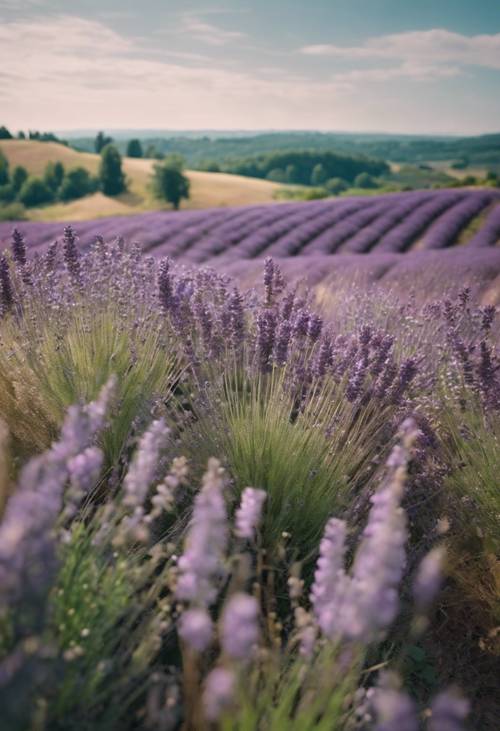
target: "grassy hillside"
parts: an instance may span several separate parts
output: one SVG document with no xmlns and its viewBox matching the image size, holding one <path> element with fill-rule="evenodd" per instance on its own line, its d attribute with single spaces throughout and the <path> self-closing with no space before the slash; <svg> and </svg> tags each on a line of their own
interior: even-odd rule
<svg viewBox="0 0 500 731">
<path fill-rule="evenodd" d="M 154 210 L 162 207 L 152 197 L 148 189 L 148 181 L 152 171 L 153 160 L 124 158 L 124 168 L 129 181 L 129 191 L 112 199 L 99 193 L 67 204 L 57 204 L 28 211 L 32 220 L 83 220 L 104 216 L 133 214 L 143 210 Z M 184 204 L 183 208 L 198 209 L 210 207 L 261 204 L 273 201 L 276 191 L 283 187 L 276 183 L 228 174 L 219 174 L 196 171 L 186 171 L 191 183 L 191 198 Z M 0 148 L 8 159 L 11 169 L 17 165 L 23 165 L 30 173 L 41 174 L 49 161 L 61 161 L 66 167 L 83 166 L 95 175 L 99 165 L 99 156 L 91 153 L 82 153 L 56 143 L 27 140 L 0 140 Z"/>
</svg>

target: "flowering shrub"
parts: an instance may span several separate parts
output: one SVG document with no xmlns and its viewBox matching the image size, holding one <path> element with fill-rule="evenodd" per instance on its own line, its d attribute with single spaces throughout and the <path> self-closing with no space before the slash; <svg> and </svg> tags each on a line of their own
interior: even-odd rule
<svg viewBox="0 0 500 731">
<path fill-rule="evenodd" d="M 408 662 L 434 643 L 436 603 L 453 620 L 456 595 L 468 582 L 454 565 L 458 549 L 486 557 L 494 549 L 498 495 L 492 490 L 500 392 L 494 307 L 473 307 L 469 291 L 422 308 L 391 302 L 374 307 L 355 296 L 329 317 L 316 313 L 310 293 L 288 287 L 275 261 L 265 260 L 262 289 L 243 293 L 229 279 L 210 270 L 178 267 L 168 258 L 157 263 L 119 241 L 109 244 L 99 237 L 88 253 L 80 253 L 74 231 L 67 227 L 61 252 L 54 244 L 41 258 L 29 259 L 20 234 L 0 261 L 0 418 L 0 669 L 1 729 L 316 729 L 399 731 L 424 728 L 434 731 L 462 728 L 470 706 L 454 689 L 443 689 L 453 677 L 442 666 L 440 679 Z M 491 568 L 486 560 L 475 563 L 478 579 L 487 587 Z M 495 612 L 492 591 L 483 631 Z M 473 696 L 473 718 L 485 717 Z"/>
</svg>

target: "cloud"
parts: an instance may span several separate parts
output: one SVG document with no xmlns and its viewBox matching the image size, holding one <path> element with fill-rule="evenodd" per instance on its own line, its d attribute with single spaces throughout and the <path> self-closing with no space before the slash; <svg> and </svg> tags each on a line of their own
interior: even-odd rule
<svg viewBox="0 0 500 731">
<path fill-rule="evenodd" d="M 467 36 L 452 32 L 445 29 L 432 29 L 425 31 L 413 31 L 370 38 L 360 45 L 351 47 L 329 44 L 304 46 L 300 50 L 302 54 L 313 56 L 324 56 L 354 61 L 361 60 L 381 60 L 405 62 L 408 69 L 419 62 L 427 67 L 451 64 L 455 67 L 478 66 L 494 69 L 500 69 L 500 34 Z"/>
<path fill-rule="evenodd" d="M 217 46 L 221 46 L 241 40 L 247 35 L 239 31 L 227 30 L 206 22 L 197 15 L 187 14 L 181 15 L 181 31 L 189 35 L 196 40 L 209 45 Z M 206 11 L 213 13 L 216 11 Z"/>
</svg>

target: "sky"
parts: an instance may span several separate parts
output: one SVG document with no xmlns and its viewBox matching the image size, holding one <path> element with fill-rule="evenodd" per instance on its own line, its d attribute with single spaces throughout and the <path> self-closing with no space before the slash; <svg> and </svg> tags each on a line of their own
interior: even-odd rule
<svg viewBox="0 0 500 731">
<path fill-rule="evenodd" d="M 0 0 L 0 122 L 12 129 L 68 130 L 85 129 L 266 130 L 279 129 L 464 135 L 500 131 L 500 0 L 223 0 Z"/>
</svg>

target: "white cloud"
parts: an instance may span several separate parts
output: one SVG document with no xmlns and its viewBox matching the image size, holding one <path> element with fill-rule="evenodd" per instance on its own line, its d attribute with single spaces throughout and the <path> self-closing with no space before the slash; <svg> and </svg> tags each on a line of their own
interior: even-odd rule
<svg viewBox="0 0 500 731">
<path fill-rule="evenodd" d="M 410 64 L 420 62 L 426 65 L 452 64 L 456 66 L 480 66 L 500 70 L 500 34 L 466 36 L 443 29 L 432 29 L 425 31 L 415 31 L 370 38 L 361 45 L 348 47 L 331 44 L 303 46 L 300 50 L 304 55 L 323 56 L 352 60 L 389 60 L 404 61 Z"/>
<path fill-rule="evenodd" d="M 181 31 L 187 34 L 196 40 L 214 46 L 220 46 L 239 41 L 246 37 L 246 34 L 239 31 L 233 31 L 227 30 L 206 22 L 198 16 L 184 13 L 181 17 Z"/>
</svg>

